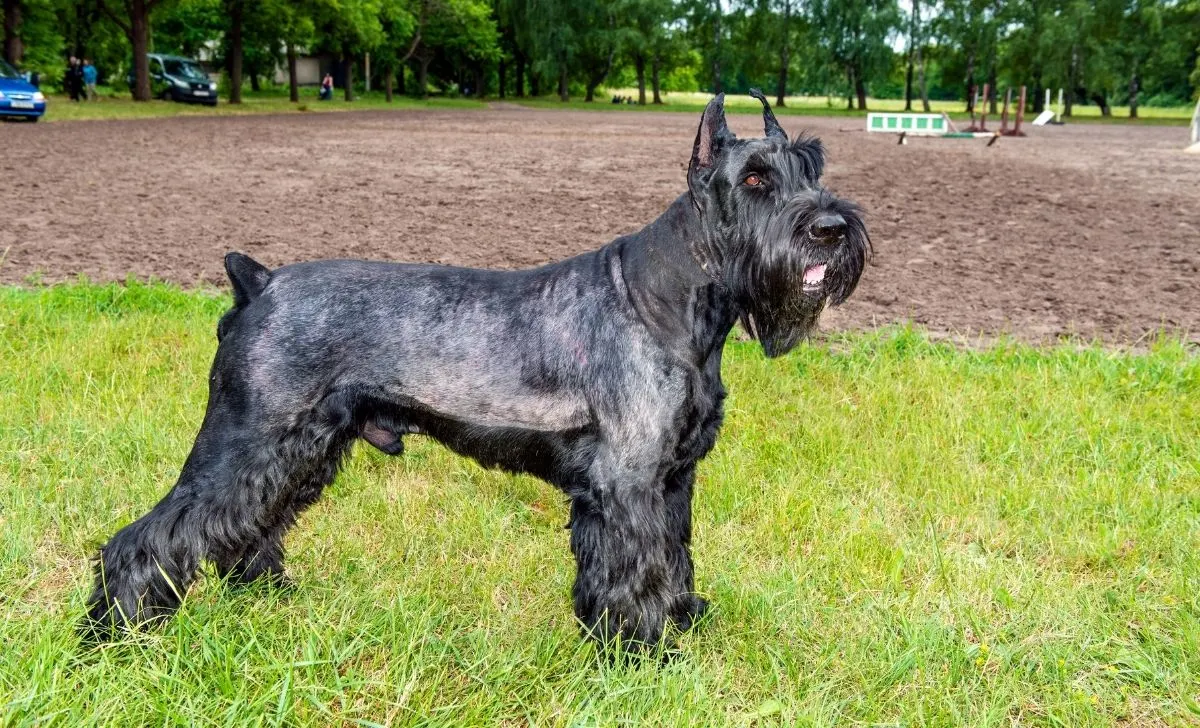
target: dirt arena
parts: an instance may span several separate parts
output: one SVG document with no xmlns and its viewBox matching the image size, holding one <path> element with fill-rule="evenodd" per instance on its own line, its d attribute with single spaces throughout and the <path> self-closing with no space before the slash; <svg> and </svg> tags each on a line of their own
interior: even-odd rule
<svg viewBox="0 0 1200 728">
<path fill-rule="evenodd" d="M 224 283 L 220 260 L 227 250 L 244 250 L 270 265 L 323 257 L 357 257 L 495 267 L 532 266 L 594 248 L 653 219 L 685 186 L 685 169 L 698 119 L 693 114 L 537 111 L 503 105 L 483 111 L 423 111 L 0 125 L 6 153 L 0 164 L 5 225 L 0 226 L 0 284 L 152 276 L 185 284 Z M 990 149 L 978 140 L 916 139 L 901 147 L 891 135 L 866 135 L 860 119 L 783 118 L 789 132 L 806 128 L 820 135 L 829 149 L 828 186 L 865 206 L 876 254 L 854 298 L 824 318 L 825 328 L 859 327 L 910 319 L 940 333 L 974 336 L 1007 333 L 1038 341 L 1071 334 L 1131 344 L 1164 326 L 1200 342 L 1200 157 L 1181 153 L 1187 137 L 1183 128 L 1081 125 L 1031 130 L 1027 139 L 1003 139 Z M 761 135 L 759 117 L 739 114 L 729 121 L 739 135 Z"/>
</svg>

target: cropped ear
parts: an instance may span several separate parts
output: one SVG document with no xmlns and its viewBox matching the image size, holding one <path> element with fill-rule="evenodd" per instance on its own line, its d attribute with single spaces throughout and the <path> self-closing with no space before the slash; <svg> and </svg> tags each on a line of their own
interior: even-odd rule
<svg viewBox="0 0 1200 728">
<path fill-rule="evenodd" d="M 706 181 L 714 166 L 715 158 L 721 147 L 734 138 L 727 126 L 723 108 L 724 94 L 719 94 L 708 103 L 705 109 L 698 129 L 688 170 L 688 183 L 693 202 L 696 205 L 696 188 L 698 184 Z"/>
<path fill-rule="evenodd" d="M 758 88 L 753 88 L 749 90 L 749 95 L 760 101 L 763 107 L 763 115 L 765 135 L 768 138 L 779 138 L 786 142 L 788 139 L 787 135 L 778 122 L 773 112 L 765 95 Z"/>
</svg>

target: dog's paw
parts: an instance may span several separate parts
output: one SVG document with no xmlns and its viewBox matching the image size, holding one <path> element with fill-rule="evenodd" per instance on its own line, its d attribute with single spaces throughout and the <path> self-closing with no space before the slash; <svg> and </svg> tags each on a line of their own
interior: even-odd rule
<svg viewBox="0 0 1200 728">
<path fill-rule="evenodd" d="M 690 631 L 700 623 L 711 608 L 708 601 L 698 596 L 690 595 L 681 600 L 673 616 L 673 620 L 678 630 L 682 632 Z"/>
</svg>

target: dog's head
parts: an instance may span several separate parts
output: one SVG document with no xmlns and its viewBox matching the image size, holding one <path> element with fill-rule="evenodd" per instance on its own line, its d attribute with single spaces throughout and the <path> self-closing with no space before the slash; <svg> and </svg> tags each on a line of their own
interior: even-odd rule
<svg viewBox="0 0 1200 728">
<path fill-rule="evenodd" d="M 730 291 L 740 307 L 742 326 L 759 341 L 768 356 L 779 356 L 792 348 L 811 331 L 827 301 L 840 305 L 853 291 L 862 273 L 870 244 L 860 208 L 833 195 L 818 182 L 824 167 L 824 149 L 817 138 L 802 135 L 790 141 L 760 91 L 750 93 L 762 102 L 766 137 L 754 139 L 737 139 L 726 125 L 722 94 L 706 106 L 696 137 L 688 173 L 689 192 L 702 220 L 706 239 L 696 242 L 695 256 L 710 275 Z"/>
</svg>

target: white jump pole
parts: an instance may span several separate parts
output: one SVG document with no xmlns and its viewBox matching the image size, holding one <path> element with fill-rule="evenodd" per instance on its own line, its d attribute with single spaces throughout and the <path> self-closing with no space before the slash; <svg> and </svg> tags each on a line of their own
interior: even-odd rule
<svg viewBox="0 0 1200 728">
<path fill-rule="evenodd" d="M 1191 153 L 1200 154 L 1200 99 L 1197 103 L 1191 121 L 1191 145 L 1185 151 Z"/>
<path fill-rule="evenodd" d="M 1058 91 L 1058 100 L 1056 112 L 1056 121 L 1061 122 L 1061 116 L 1063 108 L 1063 90 L 1061 87 Z"/>
</svg>

